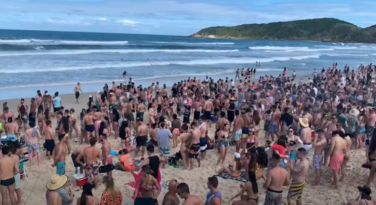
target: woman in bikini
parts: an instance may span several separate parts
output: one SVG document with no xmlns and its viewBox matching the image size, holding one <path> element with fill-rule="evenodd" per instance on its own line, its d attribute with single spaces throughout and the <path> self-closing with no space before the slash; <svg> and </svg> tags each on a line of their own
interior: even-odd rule
<svg viewBox="0 0 376 205">
<path fill-rule="evenodd" d="M 226 157 L 229 147 L 229 132 L 230 126 L 229 124 L 225 124 L 223 130 L 220 130 L 217 135 L 218 135 L 218 139 L 220 150 L 220 157 L 219 155 L 217 162 L 217 166 L 219 163 L 223 163 Z"/>
<path fill-rule="evenodd" d="M 188 125 L 184 123 L 181 127 L 181 131 L 180 136 L 179 135 L 181 141 L 180 152 L 182 157 L 184 169 L 187 169 L 188 167 L 188 147 L 186 147 L 190 144 L 189 141 L 191 137 L 191 135 L 188 131 Z"/>
<path fill-rule="evenodd" d="M 241 175 L 241 171 L 243 167 L 241 160 L 240 155 L 239 153 L 235 153 L 235 166 L 229 165 L 229 167 L 223 167 L 216 171 L 218 173 L 220 173 L 224 172 L 229 174 L 234 177 L 239 177 Z"/>
<path fill-rule="evenodd" d="M 155 103 L 153 99 L 152 102 L 148 105 L 149 121 L 149 127 L 156 122 L 157 112 L 155 108 Z"/>
<path fill-rule="evenodd" d="M 124 120 L 123 120 L 119 129 L 119 136 L 121 139 L 121 145 L 122 149 L 128 149 L 130 141 L 130 135 L 131 131 L 129 127 L 128 126 L 128 121 Z"/>
<path fill-rule="evenodd" d="M 80 114 L 80 128 L 81 132 L 80 141 L 81 145 L 83 143 L 83 139 L 86 137 L 86 133 L 84 121 L 83 119 L 86 114 L 86 110 L 84 109 L 83 108 Z"/>
<path fill-rule="evenodd" d="M 37 118 L 38 120 L 38 124 L 41 134 L 42 135 L 46 135 L 44 134 L 45 124 L 44 115 L 43 111 L 43 107 L 39 107 L 38 110 Z"/>
<path fill-rule="evenodd" d="M 160 193 L 161 189 L 157 181 L 158 180 L 154 178 L 152 174 L 152 169 L 151 171 L 150 165 L 146 165 L 142 166 L 142 171 L 143 175 L 140 177 L 134 196 L 135 199 L 137 195 L 138 195 L 139 190 L 140 192 L 141 197 L 150 198 L 154 198 L 155 200 L 156 201 Z"/>
</svg>

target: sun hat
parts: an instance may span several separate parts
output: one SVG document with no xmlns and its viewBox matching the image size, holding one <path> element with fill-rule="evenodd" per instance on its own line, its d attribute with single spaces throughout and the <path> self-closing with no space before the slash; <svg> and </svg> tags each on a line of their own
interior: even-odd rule
<svg viewBox="0 0 376 205">
<path fill-rule="evenodd" d="M 359 112 L 356 108 L 352 108 L 349 112 L 350 115 L 354 116 L 358 116 L 359 114 Z"/>
<path fill-rule="evenodd" d="M 299 122 L 301 125 L 301 126 L 305 128 L 309 127 L 309 123 L 307 118 L 299 118 Z"/>
<path fill-rule="evenodd" d="M 66 184 L 68 180 L 67 176 L 63 175 L 62 176 L 58 175 L 54 175 L 50 178 L 50 182 L 48 182 L 46 186 L 48 190 L 52 190 L 53 191 L 58 189 L 62 187 Z"/>
<path fill-rule="evenodd" d="M 362 186 L 364 187 L 358 186 L 358 190 L 363 193 L 367 195 L 370 195 L 372 193 L 371 189 L 367 186 Z"/>
</svg>

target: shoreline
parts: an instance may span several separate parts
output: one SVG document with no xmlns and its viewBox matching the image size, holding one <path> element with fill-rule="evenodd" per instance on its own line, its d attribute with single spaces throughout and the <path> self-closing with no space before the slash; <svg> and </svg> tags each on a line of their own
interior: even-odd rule
<svg viewBox="0 0 376 205">
<path fill-rule="evenodd" d="M 1 89 L 0 94 L 0 102 L 18 99 L 24 98 L 26 99 L 30 98 L 35 97 L 37 89 L 43 93 L 46 89 L 52 96 L 55 92 L 59 92 L 59 95 L 73 95 L 74 94 L 73 90 L 77 82 L 69 82 L 67 83 L 58 83 L 44 86 L 41 84 L 37 85 L 21 86 L 15 86 L 12 88 Z M 199 79 L 204 79 L 206 75 L 196 75 L 192 76 L 188 75 L 182 75 L 178 77 L 154 78 L 143 79 L 138 81 L 137 79 L 133 80 L 136 86 L 140 85 L 140 84 L 144 87 L 148 87 L 151 83 L 155 82 L 159 82 L 161 86 L 165 83 L 167 87 L 171 87 L 175 83 L 188 79 L 188 77 L 196 77 Z M 103 80 L 91 82 L 80 82 L 83 93 L 94 93 L 98 91 L 103 89 L 104 84 L 106 83 L 110 86 L 113 81 L 118 84 L 126 82 L 122 79 L 114 79 L 112 80 Z M 233 74 L 229 73 L 228 74 L 210 75 L 214 80 L 223 79 L 227 77 L 230 79 L 235 79 L 235 69 Z M 255 79 L 258 79 L 260 76 L 269 75 L 271 71 L 258 71 L 256 74 Z M 300 71 L 295 74 L 297 74 L 296 78 L 305 77 L 311 77 L 311 74 L 304 72 Z M 280 72 L 276 71 L 272 71 L 274 76 L 278 76 Z"/>
</svg>

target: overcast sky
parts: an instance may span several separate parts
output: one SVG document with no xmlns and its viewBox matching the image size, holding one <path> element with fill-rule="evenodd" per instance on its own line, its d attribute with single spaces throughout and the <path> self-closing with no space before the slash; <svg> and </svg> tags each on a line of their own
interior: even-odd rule
<svg viewBox="0 0 376 205">
<path fill-rule="evenodd" d="M 249 23 L 265 23 L 277 21 L 283 21 L 312 18 L 332 17 L 347 21 L 361 27 L 366 27 L 376 24 L 376 1 L 334 0 L 261 0 L 257 1 L 245 0 L 209 0 L 203 1 L 191 0 L 90 0 L 0 0 L 0 28 L 7 29 L 48 30 L 129 33 L 180 35 L 189 35 L 205 27 L 222 25 L 227 26 Z"/>
</svg>

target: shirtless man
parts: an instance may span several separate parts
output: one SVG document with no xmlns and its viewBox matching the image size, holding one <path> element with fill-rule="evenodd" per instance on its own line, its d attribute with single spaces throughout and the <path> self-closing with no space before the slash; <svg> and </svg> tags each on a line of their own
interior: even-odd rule
<svg viewBox="0 0 376 205">
<path fill-rule="evenodd" d="M 316 176 L 315 179 L 315 185 L 319 185 L 320 183 L 321 173 L 321 169 L 324 159 L 323 152 L 327 144 L 327 139 L 326 139 L 324 131 L 321 129 L 320 129 L 316 131 L 316 134 L 313 140 L 314 153 L 313 158 L 313 167 L 315 171 Z"/>
<path fill-rule="evenodd" d="M 94 113 L 95 123 L 94 121 L 95 133 L 96 138 L 97 136 L 97 142 L 100 138 L 99 133 L 100 124 L 103 117 L 103 113 L 100 111 L 95 111 Z"/>
<path fill-rule="evenodd" d="M 299 122 L 302 128 L 300 135 L 300 137 L 303 142 L 303 146 L 307 152 L 308 154 L 312 147 L 312 136 L 311 138 L 312 133 L 311 128 L 309 126 L 309 122 L 307 118 L 299 118 Z"/>
<path fill-rule="evenodd" d="M 37 156 L 37 160 L 38 166 L 40 166 L 41 158 L 40 152 L 39 141 L 41 139 L 41 135 L 38 129 L 38 128 L 35 127 L 35 122 L 31 122 L 29 123 L 30 127 L 25 132 L 25 139 L 26 145 L 27 143 L 29 157 L 30 167 L 32 166 L 32 162 L 33 154 L 36 154 Z"/>
<path fill-rule="evenodd" d="M 200 159 L 198 156 L 200 148 L 200 144 L 201 132 L 200 130 L 197 126 L 196 122 L 192 122 L 191 124 L 192 132 L 191 131 L 192 136 L 192 140 L 190 145 L 189 146 L 188 155 L 189 157 L 190 169 L 193 169 L 193 159 L 196 159 L 198 163 L 198 167 L 200 167 Z"/>
<path fill-rule="evenodd" d="M 213 102 L 211 101 L 210 100 L 208 96 L 205 96 L 204 99 L 205 99 L 204 106 L 203 106 L 205 118 L 208 123 L 209 127 L 210 129 L 212 125 L 211 118 L 211 114 L 214 110 Z"/>
<path fill-rule="evenodd" d="M 369 112 L 369 115 L 366 116 L 367 120 L 365 128 L 366 128 L 367 139 L 369 139 L 370 138 L 372 134 L 374 129 L 375 129 L 376 118 L 376 114 L 374 109 L 371 108 Z"/>
<path fill-rule="evenodd" d="M 308 172 L 309 166 L 309 162 L 306 157 L 307 157 L 307 153 L 305 149 L 304 148 L 300 148 L 298 149 L 297 158 L 298 160 L 293 165 L 291 162 L 291 175 L 292 179 L 287 198 L 288 202 L 288 205 L 296 204 L 297 205 L 302 205 L 302 201 L 303 189 L 306 183 L 306 176 Z"/>
<path fill-rule="evenodd" d="M 13 119 L 14 118 L 8 118 L 8 123 L 5 124 L 5 133 L 7 136 L 7 141 L 11 140 L 9 141 L 16 142 L 14 141 L 18 140 L 19 128 L 18 123 L 14 122 Z"/>
<path fill-rule="evenodd" d="M 50 156 L 52 155 L 54 148 L 56 144 L 54 137 L 54 132 L 52 126 L 51 120 L 47 120 L 46 123 L 46 128 L 44 133 L 45 135 L 45 141 L 46 155 L 48 159 L 49 160 L 50 160 Z"/>
<path fill-rule="evenodd" d="M 272 156 L 272 160 L 274 165 L 273 169 L 269 170 L 266 181 L 265 180 L 264 188 L 267 189 L 266 194 L 265 202 L 264 205 L 281 205 L 282 199 L 283 186 L 289 186 L 290 184 L 290 178 L 289 174 L 286 169 L 282 168 L 279 166 L 280 160 L 280 155 L 274 153 Z"/>
<path fill-rule="evenodd" d="M 84 166 L 84 165 L 81 160 L 82 158 L 86 165 L 85 168 L 85 175 L 88 179 L 89 183 L 93 183 L 94 181 L 95 189 L 99 188 L 98 187 L 98 171 L 99 165 L 96 160 L 101 158 L 101 151 L 97 148 L 95 147 L 96 141 L 97 143 L 96 138 L 92 137 L 89 141 L 90 142 L 90 146 L 85 148 L 83 151 L 83 154 L 81 154 L 76 158 L 76 162 L 82 166 Z"/>
<path fill-rule="evenodd" d="M 274 104 L 272 107 L 271 120 L 271 122 L 268 132 L 271 136 L 273 142 L 274 140 L 274 134 L 277 138 L 278 124 L 277 122 L 280 118 L 280 112 L 278 116 L 278 113 L 277 108 Z"/>
<path fill-rule="evenodd" d="M 95 129 L 94 122 L 96 119 L 94 115 L 94 109 L 88 109 L 86 114 L 83 119 L 85 125 L 84 129 L 85 128 L 86 133 L 87 133 L 85 138 L 85 142 L 88 143 L 90 137 L 94 137 L 95 135 Z"/>
<path fill-rule="evenodd" d="M 50 95 L 49 94 L 46 90 L 42 98 L 43 102 L 44 110 L 48 109 L 49 110 L 51 111 L 52 105 L 52 96 Z"/>
<path fill-rule="evenodd" d="M 346 149 L 344 153 L 345 155 L 344 154 L 344 158 L 341 168 L 341 176 L 340 180 L 341 182 L 343 181 L 346 174 L 346 165 L 350 158 L 350 152 L 352 145 L 352 140 L 349 136 L 345 134 L 345 135 L 340 136 L 345 140 L 346 144 Z"/>
<path fill-rule="evenodd" d="M 143 120 L 144 120 L 144 113 L 145 113 L 147 109 L 144 103 L 138 103 L 137 108 L 136 118 L 138 119 L 139 118 Z"/>
<path fill-rule="evenodd" d="M 329 156 L 328 154 L 331 144 L 332 133 L 333 131 L 338 130 L 337 127 L 338 119 L 336 115 L 332 116 L 332 121 L 327 123 L 325 127 L 326 138 L 327 140 L 327 144 L 324 150 L 324 162 L 323 166 L 326 166 L 328 161 Z"/>
<path fill-rule="evenodd" d="M 19 118 L 21 121 L 21 123 L 19 129 L 22 129 L 22 125 L 23 123 L 23 127 L 25 131 L 26 129 L 28 117 L 27 115 L 29 108 L 28 110 L 28 106 L 24 101 L 24 99 L 21 99 L 21 101 L 19 105 L 18 103 L 17 110 L 19 114 Z"/>
<path fill-rule="evenodd" d="M 195 122 L 198 123 L 199 118 L 201 114 L 201 103 L 199 98 L 197 97 L 196 97 L 193 103 L 194 119 Z"/>
<path fill-rule="evenodd" d="M 136 147 L 135 154 L 134 158 L 136 158 L 141 148 L 141 157 L 143 158 L 144 156 L 145 148 L 148 137 L 148 133 L 149 133 L 148 129 L 146 125 L 143 121 L 142 119 L 137 119 L 138 123 L 138 125 L 136 135 Z"/>
<path fill-rule="evenodd" d="M 0 190 L 2 198 L 2 203 L 3 205 L 7 205 L 8 204 L 7 199 L 8 199 L 7 192 L 8 192 L 11 202 L 12 205 L 16 205 L 17 204 L 17 200 L 15 194 L 15 180 L 14 176 L 18 173 L 19 173 L 19 168 L 16 161 L 14 159 L 11 155 L 11 153 L 9 147 L 5 146 L 3 147 L 2 148 L 2 155 L 3 155 L 0 159 Z"/>
<path fill-rule="evenodd" d="M 239 109 L 235 111 L 235 116 L 233 133 L 233 138 L 236 144 L 236 152 L 239 152 L 241 146 L 242 128 L 246 126 L 245 125 L 243 117 L 240 117 Z M 246 138 L 245 139 L 246 141 Z"/>
<path fill-rule="evenodd" d="M 56 174 L 60 175 L 65 175 L 66 155 L 68 151 L 67 148 L 66 142 L 65 141 L 67 140 L 64 134 L 60 134 L 58 137 L 59 141 L 58 145 L 57 143 L 53 151 L 52 155 L 54 163 L 50 166 L 55 167 L 56 165 Z"/>
<path fill-rule="evenodd" d="M 36 119 L 37 109 L 38 107 L 36 106 L 38 106 L 36 101 L 35 98 L 31 98 L 30 106 L 29 117 L 29 121 L 35 121 Z"/>
<path fill-rule="evenodd" d="M 180 136 L 181 141 L 180 152 L 182 156 L 183 164 L 183 168 L 186 169 L 188 168 L 188 148 L 189 144 L 187 144 L 191 141 L 189 141 L 191 138 L 191 134 L 189 131 L 188 126 L 185 122 L 181 127 L 181 131 Z"/>
<path fill-rule="evenodd" d="M 200 117 L 199 124 L 200 122 L 199 129 L 201 133 L 200 138 L 200 150 L 201 156 L 200 154 L 201 160 L 205 160 L 206 153 L 208 140 L 207 135 L 207 123 L 205 121 L 206 117 L 203 115 Z"/>
<path fill-rule="evenodd" d="M 81 86 L 80 88 L 80 83 L 78 82 L 74 89 L 75 95 L 76 103 L 79 103 L 79 98 L 81 92 L 82 94 Z"/>
<path fill-rule="evenodd" d="M 341 168 L 344 158 L 344 153 L 346 153 L 347 145 L 346 141 L 340 137 L 345 134 L 341 131 L 336 130 L 332 132 L 331 146 L 329 151 L 328 154 L 330 157 L 330 162 L 329 166 L 332 171 L 333 181 L 332 186 L 333 184 L 336 189 L 338 189 L 339 172 Z"/>
<path fill-rule="evenodd" d="M 165 195 L 162 202 L 162 205 L 179 205 L 180 202 L 178 197 L 177 194 L 177 185 L 178 185 L 176 180 L 171 180 L 168 185 L 168 191 Z"/>
<path fill-rule="evenodd" d="M 21 204 L 22 200 L 21 185 L 21 181 L 20 174 L 19 172 L 14 175 L 15 181 L 15 190 L 17 197 L 17 204 Z M 20 159 L 17 148 L 11 146 L 10 148 L 11 152 L 10 155 L 15 162 L 16 162 L 16 166 L 19 167 L 20 163 Z"/>
<path fill-rule="evenodd" d="M 179 183 L 177 187 L 177 193 L 179 197 L 185 200 L 183 204 L 184 205 L 201 205 L 202 203 L 201 198 L 195 195 L 191 195 L 189 190 L 189 186 L 185 183 Z"/>
<path fill-rule="evenodd" d="M 71 156 L 72 161 L 76 170 L 75 171 L 76 174 L 79 168 L 81 174 L 83 174 L 83 166 L 81 166 L 78 162 L 77 164 L 76 160 L 79 155 L 83 155 L 83 153 L 84 149 L 90 146 L 89 144 L 81 144 L 75 148 L 72 153 Z M 84 163 L 83 158 L 81 158 L 81 162 Z"/>
<path fill-rule="evenodd" d="M 133 112 L 133 100 L 134 99 L 130 98 L 128 104 L 127 102 L 125 110 L 123 106 L 124 117 L 128 120 L 128 123 L 129 127 L 132 131 L 132 127 L 136 127 L 135 124 L 134 116 L 132 110 Z"/>
<path fill-rule="evenodd" d="M 111 145 L 108 140 L 106 134 L 103 134 L 102 137 L 102 143 L 101 141 L 102 147 L 101 146 L 102 156 L 102 163 L 104 166 L 107 165 L 112 165 L 112 156 L 110 154 L 111 149 Z M 112 176 L 112 171 L 107 172 L 108 177 L 109 176 Z"/>
</svg>

